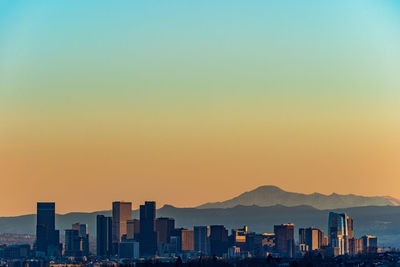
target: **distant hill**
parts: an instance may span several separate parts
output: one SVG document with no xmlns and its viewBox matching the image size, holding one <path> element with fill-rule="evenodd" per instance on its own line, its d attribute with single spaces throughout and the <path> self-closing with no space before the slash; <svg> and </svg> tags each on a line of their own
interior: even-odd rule
<svg viewBox="0 0 400 267">
<path fill-rule="evenodd" d="M 275 186 L 261 186 L 252 191 L 246 192 L 232 199 L 221 202 L 207 203 L 196 208 L 230 208 L 239 205 L 247 206 L 256 205 L 262 207 L 277 205 L 291 206 L 308 205 L 318 209 L 330 209 L 356 207 L 369 206 L 400 206 L 400 201 L 391 197 L 383 197 L 379 196 L 373 197 L 360 196 L 352 194 L 344 195 L 336 194 L 326 195 L 318 193 L 304 194 L 285 191 Z"/>
<path fill-rule="evenodd" d="M 295 237 L 298 237 L 298 228 L 312 226 L 318 227 L 327 233 L 327 227 L 329 210 L 321 210 L 308 206 L 287 207 L 280 205 L 276 205 L 268 207 L 248 206 L 238 206 L 231 208 L 221 209 L 215 208 L 209 209 L 187 208 L 178 208 L 166 205 L 157 211 L 157 217 L 171 217 L 175 218 L 177 227 L 182 227 L 191 228 L 195 225 L 202 225 L 223 224 L 229 229 L 247 225 L 250 231 L 254 231 L 260 233 L 269 232 L 273 232 L 273 225 L 278 224 L 292 222 L 296 224 Z M 377 235 L 379 239 L 379 243 L 388 246 L 393 246 L 400 247 L 400 207 L 396 206 L 369 206 L 332 210 L 339 212 L 347 212 L 354 220 L 355 234 L 359 236 L 367 234 Z M 63 235 L 65 229 L 71 228 L 71 224 L 76 222 L 87 223 L 91 236 L 94 237 L 96 232 L 96 216 L 99 214 L 110 215 L 110 211 L 102 211 L 91 213 L 72 213 L 56 216 L 56 225 Z M 16 217 L 0 218 L 0 232 L 35 234 L 35 215 L 27 215 Z M 134 211 L 133 218 L 139 218 L 138 212 Z"/>
</svg>

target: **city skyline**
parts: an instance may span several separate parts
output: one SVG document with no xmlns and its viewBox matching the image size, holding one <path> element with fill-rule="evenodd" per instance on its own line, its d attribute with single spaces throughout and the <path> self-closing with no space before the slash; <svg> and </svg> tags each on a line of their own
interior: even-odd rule
<svg viewBox="0 0 400 267">
<path fill-rule="evenodd" d="M 133 1 L 50 1 L 43 0 L 31 1 L 2 0 L 0 4 L 0 179 L 3 190 L 0 199 L 0 217 L 34 213 L 36 201 L 57 201 L 59 212 L 102 210 L 114 200 L 136 200 L 133 205 L 152 199 L 161 205 L 170 204 L 180 207 L 192 207 L 211 201 L 222 201 L 262 185 L 272 184 L 293 192 L 330 194 L 387 195 L 400 198 L 400 141 L 400 90 L 400 15 L 400 2 L 391 0 L 320 1 L 312 0 L 291 3 L 284 1 L 214 1 L 188 2 L 177 0 L 160 3 Z"/>
<path fill-rule="evenodd" d="M 137 225 L 133 224 L 129 227 L 130 222 L 134 222 L 130 207 L 133 203 L 127 202 L 113 202 L 112 218 L 100 214 L 96 216 L 96 255 L 98 259 L 104 260 L 118 258 L 137 260 L 159 256 L 168 258 L 173 261 L 179 256 L 189 261 L 204 256 L 214 256 L 226 259 L 255 257 L 262 258 L 269 256 L 288 258 L 299 258 L 309 253 L 321 253 L 326 257 L 334 257 L 347 255 L 353 257 L 365 254 L 375 255 L 380 252 L 377 236 L 365 235 L 360 238 L 354 237 L 354 220 L 345 213 L 329 212 L 328 229 L 328 235 L 318 228 L 312 227 L 298 229 L 299 237 L 296 242 L 295 223 L 275 224 L 273 233 L 258 233 L 250 231 L 246 225 L 241 228 L 232 228 L 230 236 L 228 228 L 221 224 L 193 225 L 189 228 L 175 228 L 175 218 L 161 217 L 156 215 L 156 201 L 146 201 L 140 208 L 140 216 Z M 78 222 L 73 224 L 71 229 L 65 229 L 65 244 L 60 243 L 59 231 L 55 229 L 55 202 L 37 202 L 36 242 L 30 255 L 35 258 L 58 257 L 74 257 L 78 259 L 94 255 L 89 251 L 90 241 L 87 229 L 88 225 Z M 20 258 L 26 257 L 26 243 L 14 255 L 25 254 Z"/>
</svg>

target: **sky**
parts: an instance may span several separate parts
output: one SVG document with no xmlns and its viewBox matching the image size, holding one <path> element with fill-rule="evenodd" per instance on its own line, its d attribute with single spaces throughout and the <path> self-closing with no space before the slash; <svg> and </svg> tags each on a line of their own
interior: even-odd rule
<svg viewBox="0 0 400 267">
<path fill-rule="evenodd" d="M 135 208 L 146 200 L 156 200 L 158 208 L 167 203 L 179 207 L 191 207 L 207 202 L 222 201 L 262 185 L 276 185 L 286 190 L 305 193 L 387 195 L 400 198 L 400 1 L 344 0 L 266 1 L 208 0 L 198 1 L 160 0 L 109 1 L 47 0 L 26 1 L 14 0 L 0 0 L 0 217 L 34 213 L 37 201 L 56 201 L 56 212 L 87 211 L 110 209 L 112 200 L 131 201 Z"/>
</svg>

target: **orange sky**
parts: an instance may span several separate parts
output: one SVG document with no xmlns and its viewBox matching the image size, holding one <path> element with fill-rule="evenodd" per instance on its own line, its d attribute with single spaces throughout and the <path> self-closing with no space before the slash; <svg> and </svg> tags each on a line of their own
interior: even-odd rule
<svg viewBox="0 0 400 267">
<path fill-rule="evenodd" d="M 193 206 L 208 202 L 225 200 L 262 185 L 275 185 L 289 191 L 373 195 L 389 195 L 400 198 L 400 19 L 400 4 L 395 1 L 326 1 L 310 0 L 306 6 L 303 2 L 267 1 L 170 1 L 156 5 L 148 1 L 96 1 L 96 13 L 91 2 L 82 2 L 77 9 L 75 1 L 0 1 L 0 216 L 34 213 L 36 201 L 56 201 L 57 212 L 110 210 L 112 200 L 132 201 L 135 208 L 145 200 L 156 200 L 159 207 L 166 203 L 182 207 Z"/>
</svg>

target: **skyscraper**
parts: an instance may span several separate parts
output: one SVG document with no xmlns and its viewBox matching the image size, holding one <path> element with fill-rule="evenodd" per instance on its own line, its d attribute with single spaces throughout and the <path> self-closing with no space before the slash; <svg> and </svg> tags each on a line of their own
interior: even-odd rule
<svg viewBox="0 0 400 267">
<path fill-rule="evenodd" d="M 127 234 L 127 221 L 132 219 L 132 203 L 130 202 L 113 202 L 112 205 L 112 242 L 117 244 L 118 243 L 122 240 L 122 236 Z"/>
<path fill-rule="evenodd" d="M 127 237 L 125 237 L 129 240 L 133 240 L 134 239 L 138 241 L 139 240 L 140 228 L 140 221 L 137 219 L 127 220 Z"/>
<path fill-rule="evenodd" d="M 192 230 L 186 229 L 182 229 L 180 238 L 181 240 L 181 251 L 185 252 L 186 251 L 193 251 L 194 249 L 194 231 Z"/>
<path fill-rule="evenodd" d="M 299 244 L 304 244 L 308 247 L 308 251 L 312 251 L 320 249 L 323 244 L 323 240 L 324 234 L 321 230 L 314 228 L 310 227 L 312 228 L 300 228 L 299 231 Z"/>
<path fill-rule="evenodd" d="M 106 217 L 102 215 L 98 215 L 97 218 L 97 226 L 96 230 L 97 234 L 97 256 L 106 257 L 111 256 L 112 254 L 112 218 L 110 217 Z"/>
<path fill-rule="evenodd" d="M 274 225 L 274 229 L 276 244 L 276 248 L 278 253 L 285 257 L 293 257 L 294 255 L 295 248 L 294 233 L 294 226 L 293 222 L 288 224 Z"/>
<path fill-rule="evenodd" d="M 60 255 L 61 250 L 60 248 L 59 235 L 59 231 L 55 229 L 55 203 L 37 202 L 37 213 L 36 236 L 36 249 L 38 252 L 48 256 L 55 256 Z"/>
<path fill-rule="evenodd" d="M 81 256 L 82 251 L 81 248 L 81 238 L 79 234 L 79 230 L 75 229 L 69 229 L 65 230 L 65 256 L 72 256 L 76 257 Z"/>
<path fill-rule="evenodd" d="M 210 239 L 209 241 L 210 230 L 209 226 L 194 226 L 194 251 L 199 252 L 204 255 L 209 255 L 210 253 Z"/>
<path fill-rule="evenodd" d="M 84 256 L 90 255 L 89 254 L 89 234 L 87 230 L 87 224 L 80 224 L 80 234 L 82 246 L 82 252 Z"/>
<path fill-rule="evenodd" d="M 363 251 L 363 241 L 362 237 L 361 239 L 353 237 L 348 239 L 349 247 L 349 254 L 350 256 L 354 256 L 362 253 Z"/>
<path fill-rule="evenodd" d="M 87 224 L 76 223 L 72 225 L 72 229 L 75 230 L 77 230 L 79 232 L 80 244 L 80 248 L 82 256 L 86 256 L 89 255 L 89 235 L 87 231 Z"/>
<path fill-rule="evenodd" d="M 141 256 L 153 256 L 156 254 L 157 246 L 157 236 L 155 220 L 156 216 L 156 203 L 152 201 L 146 201 L 144 205 L 140 205 L 140 247 L 139 251 Z"/>
<path fill-rule="evenodd" d="M 344 255 L 349 253 L 348 243 L 349 235 L 349 222 L 351 226 L 350 232 L 353 237 L 353 220 L 344 213 L 340 214 L 338 213 L 330 212 L 329 215 L 328 231 L 329 242 L 329 246 L 333 248 L 337 248 L 339 255 Z"/>
<path fill-rule="evenodd" d="M 224 253 L 227 253 L 228 247 L 228 230 L 222 225 L 211 225 L 210 228 L 210 244 L 211 254 L 214 255 L 219 256 L 223 256 Z"/>
<path fill-rule="evenodd" d="M 159 244 L 166 244 L 170 242 L 170 238 L 175 228 L 175 220 L 172 218 L 160 217 L 162 218 L 157 218 L 156 222 L 157 242 Z"/>
<path fill-rule="evenodd" d="M 376 236 L 366 235 L 361 238 L 362 240 L 362 245 L 364 253 L 377 253 L 378 249 L 378 243 L 377 238 Z"/>
</svg>

